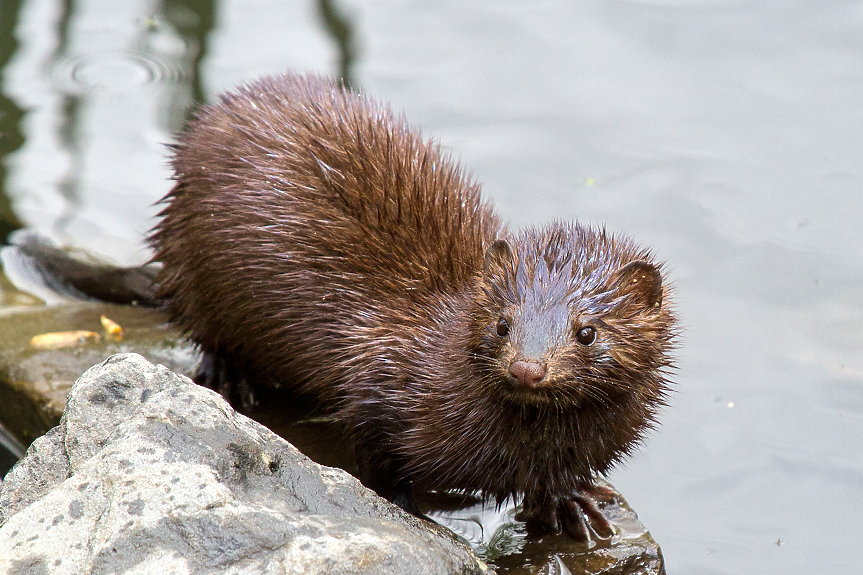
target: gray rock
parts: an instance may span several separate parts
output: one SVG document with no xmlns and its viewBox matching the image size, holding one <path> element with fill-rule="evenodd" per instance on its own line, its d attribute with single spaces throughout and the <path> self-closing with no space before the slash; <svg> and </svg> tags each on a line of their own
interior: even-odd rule
<svg viewBox="0 0 863 575">
<path fill-rule="evenodd" d="M 488 568 L 447 531 L 411 517 L 365 488 L 345 472 L 315 464 L 269 430 L 235 411 L 218 395 L 136 355 L 117 355 L 90 369 L 74 384 L 59 426 L 33 443 L 25 457 L 7 476 L 0 490 L 0 573 L 164 573 L 307 573 L 486 573 Z"/>
</svg>

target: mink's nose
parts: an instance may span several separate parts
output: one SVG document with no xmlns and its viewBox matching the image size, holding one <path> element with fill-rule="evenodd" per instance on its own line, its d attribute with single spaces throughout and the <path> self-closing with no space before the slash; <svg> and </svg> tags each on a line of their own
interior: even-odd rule
<svg viewBox="0 0 863 575">
<path fill-rule="evenodd" d="M 509 374 L 515 385 L 535 389 L 541 386 L 547 372 L 546 367 L 538 362 L 520 360 L 512 363 L 509 368 Z"/>
</svg>

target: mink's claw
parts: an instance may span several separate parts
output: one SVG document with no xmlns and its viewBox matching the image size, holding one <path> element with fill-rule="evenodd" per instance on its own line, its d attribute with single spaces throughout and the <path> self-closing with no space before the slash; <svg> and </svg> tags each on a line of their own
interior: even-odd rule
<svg viewBox="0 0 863 575">
<path fill-rule="evenodd" d="M 577 540 L 591 540 L 591 532 L 599 539 L 610 539 L 614 534 L 614 528 L 597 506 L 595 500 L 584 492 L 575 492 L 570 498 L 561 500 L 562 518 L 563 527 L 570 536 Z"/>
<path fill-rule="evenodd" d="M 536 498 L 526 498 L 520 511 L 515 518 L 533 526 L 537 526 L 543 531 L 557 534 L 564 531 L 572 538 L 579 541 L 589 541 L 593 539 L 610 539 L 616 532 L 612 524 L 602 513 L 591 494 L 592 488 L 584 488 L 565 496 L 544 496 Z M 597 494 L 604 492 L 598 489 Z"/>
</svg>

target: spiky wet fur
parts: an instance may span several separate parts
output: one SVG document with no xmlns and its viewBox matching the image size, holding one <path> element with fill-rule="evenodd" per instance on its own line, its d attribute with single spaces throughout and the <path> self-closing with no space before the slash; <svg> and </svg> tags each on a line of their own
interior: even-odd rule
<svg viewBox="0 0 863 575">
<path fill-rule="evenodd" d="M 181 137 L 172 161 L 177 181 L 150 241 L 162 266 L 158 294 L 174 319 L 205 352 L 219 356 L 260 383 L 287 386 L 316 397 L 355 433 L 359 444 L 390 463 L 397 476 L 426 488 L 459 489 L 500 499 L 522 493 L 561 496 L 586 483 L 630 452 L 652 423 L 666 391 L 674 329 L 665 280 L 661 307 L 649 308 L 614 283 L 616 271 L 631 261 L 653 262 L 650 255 L 625 238 L 577 224 L 556 223 L 510 235 L 474 183 L 441 151 L 383 106 L 317 77 L 286 75 L 253 82 L 203 108 Z M 524 341 L 544 343 L 549 385 L 530 393 L 513 388 L 506 369 L 524 350 Z M 512 247 L 512 261 L 484 269 L 484 255 L 495 240 L 503 236 Z M 573 337 L 587 321 L 601 327 L 594 345 L 581 347 Z M 536 338 L 525 332 L 546 328 L 530 319 L 539 313 L 556 327 Z M 498 337 L 494 326 L 504 314 L 513 321 L 510 336 Z"/>
</svg>

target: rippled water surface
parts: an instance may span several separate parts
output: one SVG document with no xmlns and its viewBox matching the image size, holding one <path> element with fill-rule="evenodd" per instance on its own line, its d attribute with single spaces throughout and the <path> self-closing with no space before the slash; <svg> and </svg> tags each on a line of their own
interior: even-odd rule
<svg viewBox="0 0 863 575">
<path fill-rule="evenodd" d="M 259 74 L 292 69 L 349 75 L 354 84 L 406 111 L 408 118 L 459 156 L 514 225 L 578 218 L 628 232 L 668 262 L 685 328 L 672 404 L 642 450 L 611 476 L 663 548 L 670 574 L 800 573 L 857 574 L 863 503 L 863 77 L 863 2 L 850 0 L 521 2 L 257 1 L 111 1 L 5 0 L 0 7 L 0 178 L 0 235 L 23 226 L 122 263 L 142 262 L 148 255 L 142 240 L 170 183 L 165 148 L 195 100 L 211 100 L 216 92 Z M 0 307 L 25 305 L 10 287 L 1 287 Z"/>
</svg>

